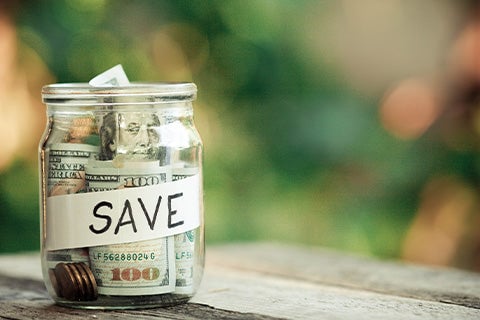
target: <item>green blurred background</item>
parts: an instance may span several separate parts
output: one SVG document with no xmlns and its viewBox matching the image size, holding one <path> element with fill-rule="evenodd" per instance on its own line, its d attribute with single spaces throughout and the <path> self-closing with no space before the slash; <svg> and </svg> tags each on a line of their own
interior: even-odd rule
<svg viewBox="0 0 480 320">
<path fill-rule="evenodd" d="M 207 244 L 240 241 L 276 241 L 328 247 L 367 255 L 480 270 L 480 249 L 478 191 L 480 118 L 477 114 L 480 71 L 480 34 L 477 19 L 477 1 L 353 0 L 302 1 L 298 0 L 156 1 L 57 0 L 53 1 L 2 1 L 0 5 L 0 111 L 0 252 L 39 250 L 39 240 L 37 145 L 45 125 L 45 109 L 41 102 L 40 91 L 43 85 L 58 82 L 84 82 L 116 64 L 122 64 L 131 81 L 194 81 L 199 90 L 195 108 L 196 122 L 205 144 L 205 195 Z"/>
</svg>

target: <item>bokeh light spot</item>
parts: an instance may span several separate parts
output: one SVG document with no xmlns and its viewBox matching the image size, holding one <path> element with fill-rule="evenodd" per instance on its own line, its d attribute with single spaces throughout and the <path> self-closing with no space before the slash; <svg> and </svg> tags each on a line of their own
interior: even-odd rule
<svg viewBox="0 0 480 320">
<path fill-rule="evenodd" d="M 399 84 L 388 93 L 386 95 L 380 109 L 380 115 L 383 126 L 391 133 L 397 137 L 403 139 L 413 139 L 419 137 L 433 122 L 436 118 L 440 109 L 436 92 L 432 85 L 424 81 L 417 79 L 410 79 Z"/>
</svg>

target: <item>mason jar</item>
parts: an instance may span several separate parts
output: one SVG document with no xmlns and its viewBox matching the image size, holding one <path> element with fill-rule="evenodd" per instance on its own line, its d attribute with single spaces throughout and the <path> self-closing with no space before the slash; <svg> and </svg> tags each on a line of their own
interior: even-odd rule
<svg viewBox="0 0 480 320">
<path fill-rule="evenodd" d="M 204 234 L 202 172 L 202 142 L 194 124 L 192 104 L 196 97 L 196 86 L 192 83 L 136 83 L 121 87 L 93 87 L 85 83 L 50 84 L 42 89 L 42 97 L 47 109 L 47 125 L 39 146 L 41 242 L 41 259 L 44 282 L 50 295 L 57 304 L 73 307 L 97 309 L 121 309 L 166 306 L 186 302 L 196 293 L 202 277 L 204 265 Z"/>
</svg>

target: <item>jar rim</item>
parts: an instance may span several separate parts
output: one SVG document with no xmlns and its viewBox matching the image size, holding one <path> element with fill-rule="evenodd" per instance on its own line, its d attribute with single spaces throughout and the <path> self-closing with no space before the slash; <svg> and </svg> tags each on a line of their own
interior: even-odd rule
<svg viewBox="0 0 480 320">
<path fill-rule="evenodd" d="M 87 83 L 59 83 L 46 85 L 42 89 L 42 99 L 44 103 L 49 104 L 78 105 L 107 104 L 140 103 L 165 102 L 172 101 L 192 101 L 196 99 L 197 88 L 195 84 L 190 82 L 159 82 L 155 83 L 143 82 L 133 82 L 126 86 L 106 86 L 98 87 L 92 86 Z"/>
</svg>

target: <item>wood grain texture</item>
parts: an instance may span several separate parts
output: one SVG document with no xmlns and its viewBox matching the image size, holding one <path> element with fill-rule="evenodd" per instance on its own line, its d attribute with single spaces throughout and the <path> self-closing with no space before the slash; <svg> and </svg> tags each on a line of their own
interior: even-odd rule
<svg viewBox="0 0 480 320">
<path fill-rule="evenodd" d="M 357 257 L 322 249 L 297 246 L 263 243 L 238 244 L 208 247 L 205 275 L 199 291 L 190 303 L 174 307 L 123 311 L 78 310 L 56 306 L 49 298 L 42 283 L 38 253 L 18 255 L 0 256 L 0 319 L 156 319 L 160 318 L 167 319 L 480 319 L 479 299 L 480 295 L 480 275 L 456 270 L 416 266 Z"/>
<path fill-rule="evenodd" d="M 216 248 L 209 257 L 213 265 L 224 266 L 228 268 L 243 269 L 310 282 L 408 297 L 460 305 L 480 309 L 480 274 L 454 269 L 435 267 L 431 267 L 395 262 L 380 261 L 358 256 L 348 255 L 334 251 L 321 248 L 310 248 L 283 244 L 255 243 L 256 244 L 226 245 Z"/>
<path fill-rule="evenodd" d="M 140 320 L 155 319 L 246 319 L 262 320 L 279 319 L 263 315 L 219 309 L 213 307 L 205 304 L 191 303 L 170 307 L 150 309 L 134 310 L 117 310 L 107 311 L 74 309 L 57 306 L 53 304 L 46 291 L 42 281 L 5 276 L 0 274 L 0 319 L 20 319 L 24 320 L 37 319 L 56 319 L 60 320 L 81 319 L 136 319 Z"/>
</svg>

